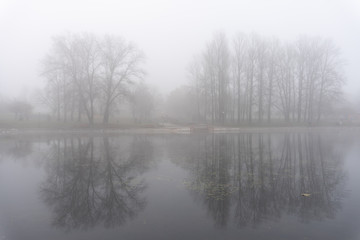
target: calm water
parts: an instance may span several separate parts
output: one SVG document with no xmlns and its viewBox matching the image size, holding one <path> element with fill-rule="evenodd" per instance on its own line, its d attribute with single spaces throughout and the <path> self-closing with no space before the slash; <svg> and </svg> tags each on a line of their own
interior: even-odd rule
<svg viewBox="0 0 360 240">
<path fill-rule="evenodd" d="M 360 230 L 360 134 L 349 131 L 344 132 L 310 133 L 167 135 L 129 135 L 92 137 L 86 136 L 17 136 L 0 138 L 0 240 L 83 239 L 248 239 L 286 240 L 291 239 L 330 239 L 360 240 Z M 304 193 L 311 194 L 307 198 Z"/>
</svg>

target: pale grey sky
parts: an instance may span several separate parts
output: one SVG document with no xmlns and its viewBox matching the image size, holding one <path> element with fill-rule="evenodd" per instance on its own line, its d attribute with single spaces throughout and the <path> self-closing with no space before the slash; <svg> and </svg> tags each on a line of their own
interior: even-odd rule
<svg viewBox="0 0 360 240">
<path fill-rule="evenodd" d="M 161 92 L 166 93 L 178 86 L 187 82 L 186 68 L 195 53 L 200 52 L 216 31 L 224 31 L 229 39 L 238 31 L 249 33 L 254 32 L 267 36 L 274 36 L 284 40 L 294 40 L 300 35 L 319 36 L 332 39 L 341 48 L 343 58 L 347 61 L 346 74 L 348 83 L 344 90 L 353 96 L 360 95 L 360 0 L 239 0 L 235 1 L 225 0 L 178 0 L 130 0 L 126 1 L 116 0 L 63 0 L 59 1 L 43 0 L 0 0 L 0 96 L 16 97 L 43 86 L 44 80 L 39 76 L 41 60 L 51 47 L 51 37 L 68 32 L 88 32 L 119 35 L 137 44 L 146 54 L 147 83 L 157 86 Z"/>
</svg>

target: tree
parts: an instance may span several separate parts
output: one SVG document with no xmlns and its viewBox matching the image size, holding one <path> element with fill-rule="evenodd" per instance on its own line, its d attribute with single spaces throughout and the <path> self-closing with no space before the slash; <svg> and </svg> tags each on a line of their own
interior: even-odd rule
<svg viewBox="0 0 360 240">
<path fill-rule="evenodd" d="M 234 37 L 233 41 L 233 45 L 232 66 L 234 85 L 233 84 L 234 91 L 234 95 L 236 94 L 237 95 L 233 98 L 237 100 L 235 105 L 233 106 L 237 106 L 236 110 L 237 112 L 237 122 L 239 125 L 242 115 L 243 99 L 242 92 L 243 94 L 242 83 L 244 78 L 245 70 L 245 63 L 246 65 L 245 59 L 246 61 L 245 56 L 247 49 L 247 37 L 244 33 L 239 33 Z"/>
<path fill-rule="evenodd" d="M 207 44 L 203 53 L 192 62 L 189 69 L 189 76 L 196 103 L 198 116 L 202 115 L 205 122 L 210 118 L 212 123 L 224 124 L 229 116 L 234 124 L 237 117 L 237 124 L 246 121 L 251 124 L 256 120 L 261 123 L 267 115 L 268 124 L 273 118 L 279 118 L 287 122 L 309 122 L 320 121 L 321 118 L 341 96 L 341 88 L 344 83 L 343 70 L 343 64 L 338 50 L 331 41 L 318 38 L 301 37 L 296 42 L 281 42 L 277 39 L 267 40 L 262 36 L 255 34 L 247 35 L 239 33 L 234 37 L 231 52 L 228 48 L 224 33 L 214 34 L 213 40 Z"/>
<path fill-rule="evenodd" d="M 207 111 L 207 96 L 206 83 L 204 69 L 204 65 L 200 56 L 196 56 L 193 60 L 188 67 L 188 72 L 190 80 L 191 78 L 191 82 L 190 86 L 192 87 L 192 91 L 195 95 L 196 101 L 196 115 L 197 113 L 196 120 L 198 121 L 202 120 L 206 120 Z"/>
<path fill-rule="evenodd" d="M 195 95 L 197 100 L 197 118 L 200 119 L 200 109 L 203 109 L 203 119 L 207 122 L 208 114 L 212 124 L 216 122 L 219 123 L 224 124 L 225 120 L 230 109 L 228 109 L 228 94 L 230 79 L 229 73 L 230 67 L 230 52 L 225 34 L 221 32 L 215 34 L 211 42 L 208 43 L 203 53 L 198 57 L 193 60 L 188 69 L 189 76 L 192 80 L 192 87 L 195 91 Z"/>
<path fill-rule="evenodd" d="M 273 106 L 276 99 L 274 99 L 274 95 L 275 91 L 274 87 L 275 83 L 275 79 L 277 78 L 278 71 L 279 54 L 278 54 L 280 50 L 279 42 L 276 38 L 267 43 L 269 48 L 267 62 L 268 60 L 267 67 L 268 88 L 267 91 L 268 91 L 267 98 L 267 120 L 268 124 L 271 121 L 272 113 Z"/>
<path fill-rule="evenodd" d="M 73 81 L 76 85 L 78 94 L 80 98 L 80 102 L 84 109 L 90 124 L 94 123 L 95 106 L 95 102 L 99 96 L 99 92 L 98 87 L 100 79 L 100 75 L 99 71 L 101 62 L 100 61 L 100 47 L 96 36 L 91 34 L 84 34 L 79 38 L 74 40 L 76 45 L 75 54 L 75 58 L 70 66 L 72 74 Z"/>
<path fill-rule="evenodd" d="M 140 78 L 145 74 L 140 65 L 144 58 L 143 54 L 138 48 L 119 37 L 111 36 L 100 37 L 93 34 L 83 33 L 85 34 L 70 34 L 53 38 L 53 47 L 43 61 L 43 68 L 42 75 L 47 79 L 46 92 L 43 97 L 43 102 L 47 104 L 56 114 L 59 121 L 62 115 L 63 121 L 67 121 L 69 113 L 72 121 L 77 108 L 79 122 L 84 112 L 90 124 L 93 124 L 97 106 L 103 112 L 103 121 L 105 124 L 109 122 L 109 118 L 113 109 L 120 97 L 128 92 L 127 86 L 132 83 L 135 79 Z"/>
<path fill-rule="evenodd" d="M 104 106 L 103 123 L 108 124 L 110 115 L 115 102 L 119 99 L 119 97 L 126 94 L 128 90 L 126 85 L 132 84 L 135 79 L 143 78 L 144 72 L 140 65 L 144 59 L 144 54 L 135 46 L 131 43 L 128 43 L 120 37 L 105 36 L 101 43 L 101 80 L 100 85 L 104 102 Z"/>
</svg>

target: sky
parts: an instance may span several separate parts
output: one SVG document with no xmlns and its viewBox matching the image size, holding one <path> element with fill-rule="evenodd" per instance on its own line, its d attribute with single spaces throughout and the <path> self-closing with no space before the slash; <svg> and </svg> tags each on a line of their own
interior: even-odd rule
<svg viewBox="0 0 360 240">
<path fill-rule="evenodd" d="M 44 87 L 45 80 L 39 75 L 41 71 L 41 61 L 50 49 L 52 44 L 52 36 L 73 33 L 89 32 L 97 34 L 119 35 L 137 45 L 146 55 L 145 67 L 147 74 L 145 82 L 152 86 L 157 87 L 159 91 L 165 94 L 179 86 L 188 83 L 187 67 L 195 55 L 202 51 L 215 32 L 222 31 L 226 33 L 229 40 L 238 32 L 250 33 L 254 32 L 269 37 L 275 37 L 285 41 L 291 41 L 302 35 L 330 38 L 341 50 L 341 56 L 346 61 L 345 72 L 347 82 L 343 90 L 353 99 L 360 100 L 360 0 L 239 0 L 235 1 L 225 0 L 130 0 L 126 1 L 118 0 L 63 0 L 59 1 L 45 0 L 0 0 L 0 96 L 11 98 L 19 98 L 28 96 L 36 90 Z"/>
</svg>

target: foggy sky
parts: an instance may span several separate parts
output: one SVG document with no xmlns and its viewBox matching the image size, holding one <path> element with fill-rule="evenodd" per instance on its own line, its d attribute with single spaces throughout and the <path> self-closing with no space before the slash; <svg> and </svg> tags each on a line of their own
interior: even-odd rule
<svg viewBox="0 0 360 240">
<path fill-rule="evenodd" d="M 360 0 L 298 0 L 251 0 L 241 1 L 181 0 L 177 1 L 165 0 L 138 0 L 120 1 L 100 0 L 96 1 L 82 0 L 43 1 L 39 0 L 0 0 L 0 96 L 15 97 L 30 95 L 33 90 L 43 88 L 45 80 L 39 76 L 41 69 L 40 61 L 50 49 L 52 36 L 64 34 L 68 32 L 90 32 L 98 34 L 106 34 L 119 35 L 133 42 L 145 52 L 146 58 L 145 68 L 147 72 L 146 83 L 157 87 L 162 93 L 167 93 L 178 86 L 188 82 L 186 69 L 193 56 L 202 50 L 216 31 L 224 31 L 229 39 L 238 31 L 249 33 L 255 32 L 270 37 L 274 36 L 282 40 L 293 40 L 301 35 L 318 36 L 332 39 L 340 48 L 347 65 L 345 69 L 347 81 L 344 91 L 360 101 Z"/>
</svg>

